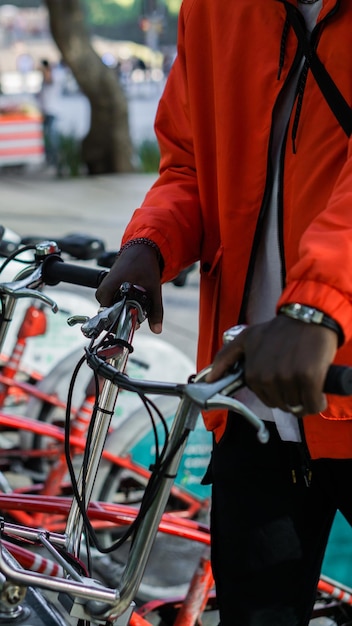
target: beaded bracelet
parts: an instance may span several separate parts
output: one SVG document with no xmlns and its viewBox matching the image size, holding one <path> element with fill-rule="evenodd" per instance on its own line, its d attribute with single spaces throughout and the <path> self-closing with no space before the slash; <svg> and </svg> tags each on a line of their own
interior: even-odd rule
<svg viewBox="0 0 352 626">
<path fill-rule="evenodd" d="M 132 239 L 126 242 L 120 249 L 117 254 L 117 259 L 121 254 L 122 252 L 135 245 L 146 245 L 154 249 L 156 253 L 160 269 L 161 275 L 164 268 L 164 261 L 158 245 L 154 241 L 147 238 L 142 238 L 138 238 Z"/>
</svg>

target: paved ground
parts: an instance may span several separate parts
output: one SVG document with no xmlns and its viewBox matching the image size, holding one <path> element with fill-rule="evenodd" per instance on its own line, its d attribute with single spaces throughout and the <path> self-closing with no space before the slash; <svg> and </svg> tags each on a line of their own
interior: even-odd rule
<svg viewBox="0 0 352 626">
<path fill-rule="evenodd" d="M 68 179 L 59 179 L 46 171 L 31 171 L 27 170 L 21 173 L 0 171 L 1 197 L 2 201 L 1 224 L 12 229 L 21 235 L 41 235 L 52 238 L 72 232 L 81 232 L 101 237 L 109 249 L 118 249 L 121 235 L 133 211 L 140 203 L 149 187 L 155 179 L 155 175 L 113 175 L 90 178 Z M 195 357 L 197 330 L 198 286 L 198 274 L 195 270 L 190 275 L 185 287 L 177 288 L 170 284 L 164 286 L 165 321 L 163 339 L 180 349 L 191 359 Z M 218 620 L 216 615 L 210 615 L 204 620 L 204 625 L 215 626 Z M 323 618 L 310 623 L 318 625 L 328 624 Z M 139 331 L 149 333 L 148 328 Z"/>
<path fill-rule="evenodd" d="M 155 175 L 114 175 L 88 178 L 68 179 L 59 179 L 47 171 L 27 170 L 20 172 L 2 170 L 0 174 L 1 195 L 2 199 L 1 224 L 21 235 L 37 235 L 50 238 L 76 232 L 81 232 L 102 238 L 108 249 L 117 250 L 124 229 L 134 209 L 139 206 L 147 190 L 155 179 Z M 165 324 L 162 339 L 174 345 L 194 362 L 195 358 L 197 331 L 198 288 L 198 271 L 193 271 L 189 276 L 186 287 L 178 288 L 171 284 L 164 285 Z M 185 571 L 191 572 L 197 560 L 197 553 L 182 556 L 180 564 L 184 577 Z M 139 331 L 150 335 L 147 325 Z M 207 619 L 206 624 L 214 624 L 218 622 L 215 616 L 215 621 Z M 170 551 L 174 549 L 170 543 Z M 92 301 L 95 295 L 91 294 Z"/>
<path fill-rule="evenodd" d="M 134 209 L 139 206 L 146 192 L 155 179 L 155 175 L 145 174 L 111 175 L 106 176 L 59 179 L 46 171 L 27 170 L 21 172 L 0 171 L 1 196 L 2 200 L 1 224 L 12 229 L 21 235 L 36 235 L 52 238 L 70 233 L 81 232 L 102 238 L 108 249 L 117 250 L 124 229 Z M 198 274 L 195 270 L 189 277 L 185 288 L 177 288 L 170 284 L 164 286 L 165 320 L 163 338 L 179 348 L 191 359 L 195 359 L 197 332 L 198 286 Z"/>
</svg>

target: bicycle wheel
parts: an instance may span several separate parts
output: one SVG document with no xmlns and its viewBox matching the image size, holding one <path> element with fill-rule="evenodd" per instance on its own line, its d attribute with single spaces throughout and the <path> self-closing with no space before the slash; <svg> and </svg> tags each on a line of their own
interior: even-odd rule
<svg viewBox="0 0 352 626">
<path fill-rule="evenodd" d="M 183 596 L 186 592 L 193 572 L 205 546 L 180 537 L 158 533 L 138 594 L 137 602 L 141 603 L 156 599 Z M 207 523 L 210 494 L 209 487 L 201 485 L 201 480 L 209 461 L 211 446 L 211 435 L 206 431 L 200 418 L 196 427 L 189 437 L 175 483 L 182 490 L 191 498 L 204 505 L 198 508 L 197 521 Z M 127 421 L 109 435 L 105 448 L 122 456 L 127 455 L 129 459 L 146 468 L 153 462 L 154 437 L 149 419 L 145 409 L 139 409 L 129 416 Z M 131 503 L 131 495 L 136 499 L 143 494 L 145 482 L 133 472 L 111 465 L 103 459 L 101 463 L 94 491 L 94 499 L 112 502 Z M 94 562 L 96 568 L 110 586 L 117 583 L 125 562 L 130 544 L 128 542 L 107 558 L 95 555 Z M 174 398 L 162 397 L 153 400 L 167 420 L 169 427 L 173 419 L 178 401 Z M 186 504 L 173 495 L 168 502 L 168 511 L 181 510 Z M 105 546 L 110 545 L 119 534 L 105 531 L 101 538 Z"/>
<path fill-rule="evenodd" d="M 82 347 L 86 344 L 86 340 L 83 336 L 79 327 L 68 327 L 67 318 L 80 311 L 92 316 L 96 314 L 97 306 L 91 297 L 87 297 L 83 291 L 79 293 L 68 288 L 55 288 L 51 287 L 44 290 L 45 294 L 58 304 L 59 311 L 54 315 L 47 306 L 45 307 L 46 321 L 46 329 L 45 334 L 27 338 L 26 345 L 21 361 L 21 371 L 28 376 L 34 375 L 37 380 L 51 373 L 59 363 L 67 357 L 77 348 Z M 16 304 L 12 322 L 7 333 L 3 349 L 4 357 L 11 354 L 18 330 L 21 324 L 29 302 L 23 299 Z"/>
<path fill-rule="evenodd" d="M 152 557 L 141 587 L 139 601 L 174 595 L 182 595 L 185 591 L 189 580 L 184 571 L 190 571 L 197 562 L 202 546 L 193 545 L 177 537 L 173 538 L 157 537 Z M 147 414 L 140 406 L 139 397 L 128 392 L 120 393 L 113 421 L 113 430 L 107 441 L 106 449 L 117 455 L 126 455 L 147 469 L 150 464 L 150 449 L 154 444 L 151 424 Z M 128 361 L 128 374 L 132 377 L 147 377 L 153 380 L 166 379 L 185 380 L 192 371 L 192 363 L 173 347 L 154 339 L 141 335 L 139 339 L 139 347 Z M 92 499 L 133 503 L 140 498 L 145 486 L 145 478 L 139 474 L 103 460 L 96 481 Z M 207 440 L 193 442 L 190 437 L 191 452 L 185 455 L 185 460 L 179 478 L 179 487 L 190 493 L 196 485 L 200 490 L 200 478 L 204 472 L 209 459 L 211 444 L 211 436 L 199 421 L 201 432 Z M 48 393 L 55 391 L 61 398 L 61 389 L 67 389 L 70 376 L 79 357 L 77 352 L 57 366 L 40 384 L 40 388 Z M 112 557 L 107 568 L 106 558 L 95 556 L 94 562 L 105 580 L 109 577 L 109 584 L 115 584 L 126 555 L 120 552 Z M 52 406 L 33 400 L 30 404 L 31 416 L 43 421 L 62 425 L 65 412 Z M 166 415 L 168 422 L 172 421 L 177 403 L 177 398 L 154 398 L 162 413 Z M 88 367 L 76 390 L 77 395 L 74 404 L 78 404 L 84 396 L 84 390 L 91 374 Z M 203 507 L 196 502 L 209 500 L 209 489 L 205 495 L 193 494 L 197 509 L 207 514 L 207 506 Z M 36 435 L 34 442 L 34 448 L 47 449 L 51 442 Z M 173 566 L 165 572 L 161 572 L 159 565 L 160 559 L 165 563 L 165 554 Z M 182 508 L 186 505 L 175 501 L 170 501 L 170 508 Z M 111 540 L 111 533 L 105 533 L 101 540 L 108 542 Z M 165 373 L 170 369 L 174 370 L 166 378 Z M 164 366 L 168 363 L 168 370 Z"/>
<path fill-rule="evenodd" d="M 177 381 L 186 379 L 194 371 L 192 362 L 176 348 L 160 339 L 137 333 L 134 342 L 135 350 L 128 360 L 127 369 L 127 374 L 133 378 Z M 48 395 L 53 395 L 62 403 L 66 403 L 67 393 L 71 377 L 77 363 L 83 354 L 83 349 L 77 348 L 59 361 L 37 386 L 38 390 Z M 65 409 L 36 398 L 32 398 L 27 405 L 26 415 L 43 422 L 63 426 L 65 421 Z M 136 394 L 123 391 L 119 395 L 112 422 L 113 429 L 121 425 L 140 405 L 140 401 Z M 80 371 L 75 385 L 72 400 L 73 407 L 77 408 L 83 403 L 86 393 L 86 389 L 92 376 L 91 370 L 86 364 Z M 20 445 L 23 450 L 48 450 L 54 443 L 38 435 L 22 431 L 20 435 Z M 38 480 L 42 480 L 48 469 L 48 461 L 43 458 L 29 463 L 28 470 L 38 474 Z M 115 450 L 116 455 L 120 453 Z"/>
</svg>

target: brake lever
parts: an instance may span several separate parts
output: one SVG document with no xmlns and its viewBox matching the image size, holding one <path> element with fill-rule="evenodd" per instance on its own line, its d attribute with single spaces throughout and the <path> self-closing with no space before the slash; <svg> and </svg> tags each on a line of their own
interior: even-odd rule
<svg viewBox="0 0 352 626">
<path fill-rule="evenodd" d="M 256 429 L 258 440 L 264 444 L 268 442 L 269 438 L 269 433 L 263 421 L 243 403 L 230 396 L 237 390 L 244 386 L 244 371 L 241 363 L 237 363 L 232 371 L 227 375 L 221 379 L 212 383 L 208 383 L 204 382 L 207 375 L 211 370 L 211 365 L 201 371 L 195 378 L 195 382 L 186 386 L 183 391 L 185 395 L 201 409 L 205 410 L 218 409 L 232 410 L 237 412 L 244 416 L 252 425 Z"/>
<path fill-rule="evenodd" d="M 76 315 L 68 319 L 68 324 L 72 326 L 76 323 L 80 323 L 83 319 L 83 323 L 81 327 L 81 330 L 85 337 L 90 338 L 97 338 L 101 332 L 110 328 L 117 322 L 125 301 L 121 300 L 110 307 L 101 307 L 96 315 L 91 318 L 78 318 Z"/>
<path fill-rule="evenodd" d="M 201 408 L 205 408 L 208 401 L 217 394 L 220 393 L 227 396 L 233 393 L 244 385 L 244 378 L 243 369 L 240 364 L 236 364 L 233 370 L 220 379 L 211 383 L 205 382 L 206 377 L 211 370 L 212 366 L 208 366 L 196 375 L 192 384 L 186 386 L 184 391 L 185 395 Z"/>
<path fill-rule="evenodd" d="M 221 394 L 217 394 L 208 400 L 205 407 L 207 410 L 216 409 L 221 409 L 232 410 L 243 415 L 257 431 L 257 437 L 261 444 L 266 444 L 268 441 L 270 436 L 269 432 L 264 423 L 260 418 L 245 405 L 241 402 L 235 399 L 236 398 L 225 397 Z"/>
<path fill-rule="evenodd" d="M 80 323 L 82 324 L 81 329 L 82 333 L 88 338 L 95 339 L 105 330 L 112 328 L 117 323 L 122 310 L 126 303 L 132 308 L 136 308 L 138 323 L 141 324 L 146 318 L 147 314 L 146 310 L 148 305 L 148 300 L 145 291 L 139 287 L 126 282 L 121 285 L 119 291 L 119 299 L 116 303 L 109 307 L 101 307 L 96 315 L 91 318 L 85 318 L 82 316 L 74 316 L 68 319 L 68 324 L 71 326 Z"/>
<path fill-rule="evenodd" d="M 35 287 L 43 286 L 41 266 L 36 268 L 35 268 L 33 272 L 24 278 L 11 282 L 0 283 L 0 293 L 4 294 L 16 299 L 23 298 L 28 298 L 28 297 L 39 300 L 51 307 L 52 310 L 55 314 L 58 310 L 58 306 L 56 302 L 46 295 L 41 292 L 36 290 Z"/>
</svg>

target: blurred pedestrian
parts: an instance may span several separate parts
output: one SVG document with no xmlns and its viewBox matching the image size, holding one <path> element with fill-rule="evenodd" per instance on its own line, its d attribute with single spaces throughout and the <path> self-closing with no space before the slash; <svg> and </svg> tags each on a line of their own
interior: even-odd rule
<svg viewBox="0 0 352 626">
<path fill-rule="evenodd" d="M 46 161 L 47 164 L 57 166 L 58 160 L 59 137 L 57 127 L 57 119 L 59 114 L 60 100 L 62 89 L 62 82 L 56 74 L 55 69 L 48 60 L 44 59 L 41 62 L 41 68 L 43 76 L 41 89 L 38 96 L 39 103 L 43 118 L 43 127 Z"/>
</svg>

